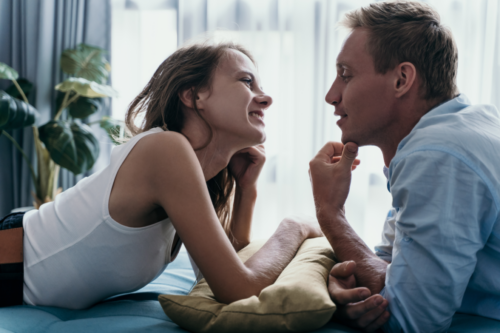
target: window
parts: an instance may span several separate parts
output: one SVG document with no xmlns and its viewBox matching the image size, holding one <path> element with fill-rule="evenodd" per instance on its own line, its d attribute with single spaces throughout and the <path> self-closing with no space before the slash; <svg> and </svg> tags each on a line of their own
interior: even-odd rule
<svg viewBox="0 0 500 333">
<path fill-rule="evenodd" d="M 265 90 L 273 97 L 274 103 L 266 115 L 267 140 L 266 145 L 267 161 L 259 181 L 259 194 L 254 219 L 253 238 L 268 237 L 284 217 L 297 214 L 315 215 L 313 200 L 308 174 L 308 162 L 328 140 L 340 141 L 340 132 L 335 123 L 334 108 L 324 103 L 324 97 L 335 77 L 335 60 L 346 35 L 345 31 L 337 29 L 336 24 L 346 12 L 371 3 L 366 0 L 190 0 L 175 1 L 137 0 L 116 1 L 113 8 L 113 84 L 121 95 L 113 102 L 114 117 L 123 117 L 127 106 L 147 82 L 158 65 L 178 46 L 190 41 L 211 38 L 217 41 L 230 40 L 243 44 L 256 58 Z M 473 103 L 492 103 L 499 106 L 500 101 L 494 92 L 499 89 L 500 65 L 500 30 L 497 22 L 500 9 L 497 0 L 427 0 L 441 15 L 443 23 L 451 28 L 458 44 L 460 59 L 458 82 L 461 91 L 466 93 Z M 379 241 L 385 217 L 391 205 L 391 199 L 382 170 L 384 163 L 379 149 L 375 147 L 361 147 L 359 155 L 362 163 L 354 173 L 346 210 L 347 217 L 352 226 L 371 248 Z"/>
</svg>

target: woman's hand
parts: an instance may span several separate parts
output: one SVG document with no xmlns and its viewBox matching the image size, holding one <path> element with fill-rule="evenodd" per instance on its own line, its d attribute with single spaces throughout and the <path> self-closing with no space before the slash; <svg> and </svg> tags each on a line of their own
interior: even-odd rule
<svg viewBox="0 0 500 333">
<path fill-rule="evenodd" d="M 243 149 L 232 156 L 228 166 L 230 171 L 234 176 L 238 187 L 243 190 L 250 189 L 255 189 L 258 177 L 265 162 L 265 152 L 264 145 L 259 145 Z"/>
</svg>

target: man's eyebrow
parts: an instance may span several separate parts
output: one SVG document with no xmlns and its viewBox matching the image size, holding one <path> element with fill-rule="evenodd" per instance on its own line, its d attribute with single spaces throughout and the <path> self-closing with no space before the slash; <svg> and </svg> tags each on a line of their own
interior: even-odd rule
<svg viewBox="0 0 500 333">
<path fill-rule="evenodd" d="M 338 69 L 347 68 L 351 67 L 349 65 L 343 62 L 337 62 L 336 66 L 337 68 Z"/>
</svg>

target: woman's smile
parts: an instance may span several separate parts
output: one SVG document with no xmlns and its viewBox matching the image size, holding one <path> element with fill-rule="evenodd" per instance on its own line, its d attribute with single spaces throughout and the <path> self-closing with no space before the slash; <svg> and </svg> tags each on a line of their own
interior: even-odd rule
<svg viewBox="0 0 500 333">
<path fill-rule="evenodd" d="M 251 118 L 257 118 L 258 121 L 265 125 L 264 120 L 264 112 L 260 111 L 252 111 L 248 113 Z"/>
</svg>

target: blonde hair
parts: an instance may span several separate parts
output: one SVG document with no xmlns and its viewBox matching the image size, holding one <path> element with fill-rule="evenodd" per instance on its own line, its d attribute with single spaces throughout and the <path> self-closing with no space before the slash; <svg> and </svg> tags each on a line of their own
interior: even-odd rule
<svg viewBox="0 0 500 333">
<path fill-rule="evenodd" d="M 182 103 L 178 94 L 186 89 L 192 89 L 192 102 L 195 112 L 204 122 L 209 130 L 210 136 L 204 146 L 196 148 L 197 150 L 206 147 L 212 139 L 213 133 L 209 124 L 202 116 L 197 108 L 196 97 L 199 91 L 204 88 L 209 88 L 213 74 L 222 57 L 226 54 L 227 50 L 236 50 L 246 55 L 255 63 L 250 53 L 241 46 L 233 43 L 222 43 L 216 44 L 200 43 L 178 49 L 161 64 L 143 90 L 133 101 L 130 105 L 127 112 L 125 122 L 129 132 L 133 136 L 155 127 L 160 127 L 164 129 L 181 133 L 185 123 L 185 116 Z M 226 167 L 214 177 L 207 181 L 208 190 L 216 213 L 227 235 L 231 236 L 231 204 L 234 186 L 234 177 Z M 139 113 L 146 113 L 141 127 L 137 127 L 134 122 Z"/>
<path fill-rule="evenodd" d="M 414 65 L 422 81 L 421 89 L 422 97 L 426 100 L 444 101 L 455 97 L 458 92 L 456 81 L 458 62 L 458 52 L 451 31 L 440 24 L 440 15 L 430 6 L 420 2 L 402 1 L 388 2 L 374 3 L 347 13 L 340 25 L 350 29 L 365 28 L 369 30 L 369 38 L 367 44 L 367 50 L 373 58 L 376 72 L 384 74 L 403 62 L 409 62 Z"/>
</svg>

